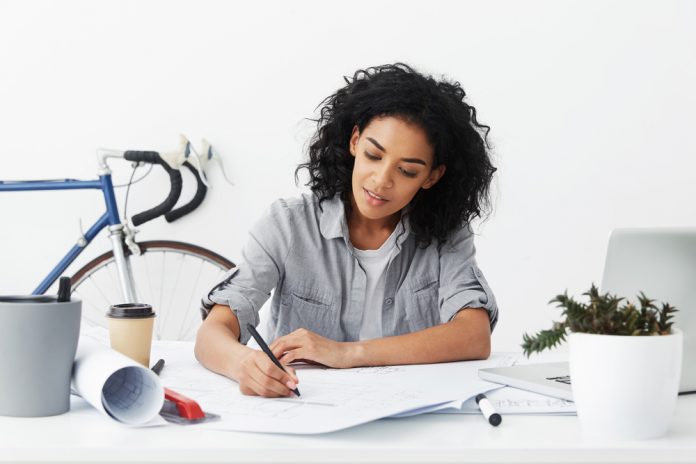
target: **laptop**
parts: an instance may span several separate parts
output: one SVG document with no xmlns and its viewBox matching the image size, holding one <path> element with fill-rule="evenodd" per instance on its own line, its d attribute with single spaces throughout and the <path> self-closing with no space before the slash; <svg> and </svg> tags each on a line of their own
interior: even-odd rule
<svg viewBox="0 0 696 464">
<path fill-rule="evenodd" d="M 644 228 L 640 229 L 615 229 L 610 236 L 600 291 L 619 295 L 637 303 L 636 298 L 640 291 L 660 303 L 667 302 L 678 309 L 673 318 L 674 326 L 682 331 L 684 338 L 682 371 L 679 392 L 684 393 L 696 392 L 696 228 Z M 562 363 L 542 363 L 495 368 L 480 369 L 478 376 L 482 379 L 554 397 L 573 401 L 568 362 Z"/>
</svg>

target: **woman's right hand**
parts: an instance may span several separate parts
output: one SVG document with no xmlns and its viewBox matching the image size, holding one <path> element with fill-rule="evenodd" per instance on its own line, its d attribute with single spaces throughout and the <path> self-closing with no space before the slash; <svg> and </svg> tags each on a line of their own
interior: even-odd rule
<svg viewBox="0 0 696 464">
<path fill-rule="evenodd" d="M 249 348 L 248 350 L 238 365 L 237 374 L 237 379 L 241 393 L 245 395 L 255 395 L 265 397 L 288 397 L 294 395 L 293 391 L 299 382 L 295 372 L 291 367 L 285 367 L 287 372 L 285 372 L 273 363 L 273 361 L 262 351 Z"/>
<path fill-rule="evenodd" d="M 286 366 L 287 372 L 276 366 L 263 351 L 252 349 L 239 343 L 240 329 L 238 319 L 229 306 L 217 304 L 211 310 L 198 331 L 194 353 L 196 357 L 206 368 L 237 381 L 242 394 L 269 397 L 288 397 L 294 393 L 290 390 L 295 388 L 298 382 L 294 369 Z"/>
</svg>

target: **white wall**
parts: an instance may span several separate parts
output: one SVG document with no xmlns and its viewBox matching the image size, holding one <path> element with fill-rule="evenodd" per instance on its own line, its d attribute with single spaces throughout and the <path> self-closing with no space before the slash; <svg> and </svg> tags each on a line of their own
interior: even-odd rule
<svg viewBox="0 0 696 464">
<path fill-rule="evenodd" d="M 223 156 L 236 185 L 226 186 L 219 172 L 212 175 L 214 185 L 204 205 L 188 218 L 169 226 L 162 218 L 142 228 L 141 239 L 164 237 L 200 243 L 236 260 L 251 224 L 274 198 L 298 194 L 293 179 L 294 167 L 303 157 L 316 104 L 343 84 L 342 77 L 361 67 L 403 60 L 426 72 L 449 75 L 462 83 L 483 122 L 489 125 L 499 173 L 496 185 L 496 211 L 479 230 L 479 261 L 497 295 L 502 313 L 494 338 L 495 350 L 517 350 L 523 333 L 547 327 L 558 312 L 547 305 L 548 300 L 565 289 L 577 294 L 600 280 L 608 233 L 616 226 L 696 225 L 695 140 L 696 110 L 696 2 L 660 1 L 591 2 L 529 1 L 520 2 L 368 1 L 334 2 L 86 1 L 3 1 L 0 5 L 0 179 L 95 177 L 94 149 L 102 147 L 167 150 L 175 147 L 180 131 L 195 140 L 207 136 Z M 98 193 L 57 192 L 50 195 L 31 193 L 1 193 L 0 293 L 28 293 L 77 236 L 77 217 L 90 224 L 101 206 Z M 129 210 L 135 212 L 159 202 L 165 194 L 166 178 L 158 173 L 135 187 Z M 116 182 L 125 182 L 128 172 L 122 167 L 115 172 Z M 107 249 L 107 239 L 100 237 L 94 251 Z"/>
</svg>

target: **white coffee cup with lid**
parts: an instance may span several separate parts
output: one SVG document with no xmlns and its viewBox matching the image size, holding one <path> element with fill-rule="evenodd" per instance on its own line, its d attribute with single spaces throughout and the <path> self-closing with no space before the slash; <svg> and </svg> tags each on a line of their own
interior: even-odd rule
<svg viewBox="0 0 696 464">
<path fill-rule="evenodd" d="M 154 323 L 155 313 L 150 305 L 139 303 L 126 303 L 111 306 L 107 314 L 111 348 L 125 355 L 149 369 L 150 356 Z"/>
</svg>

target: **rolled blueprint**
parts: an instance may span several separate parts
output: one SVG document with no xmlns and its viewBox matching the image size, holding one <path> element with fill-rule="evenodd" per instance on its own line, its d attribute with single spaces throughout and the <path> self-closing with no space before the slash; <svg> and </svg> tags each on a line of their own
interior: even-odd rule
<svg viewBox="0 0 696 464">
<path fill-rule="evenodd" d="M 81 335 L 73 368 L 72 389 L 96 409 L 118 421 L 130 425 L 143 425 L 158 417 L 164 401 L 164 391 L 159 378 L 155 373 L 116 351 L 87 336 Z"/>
</svg>

